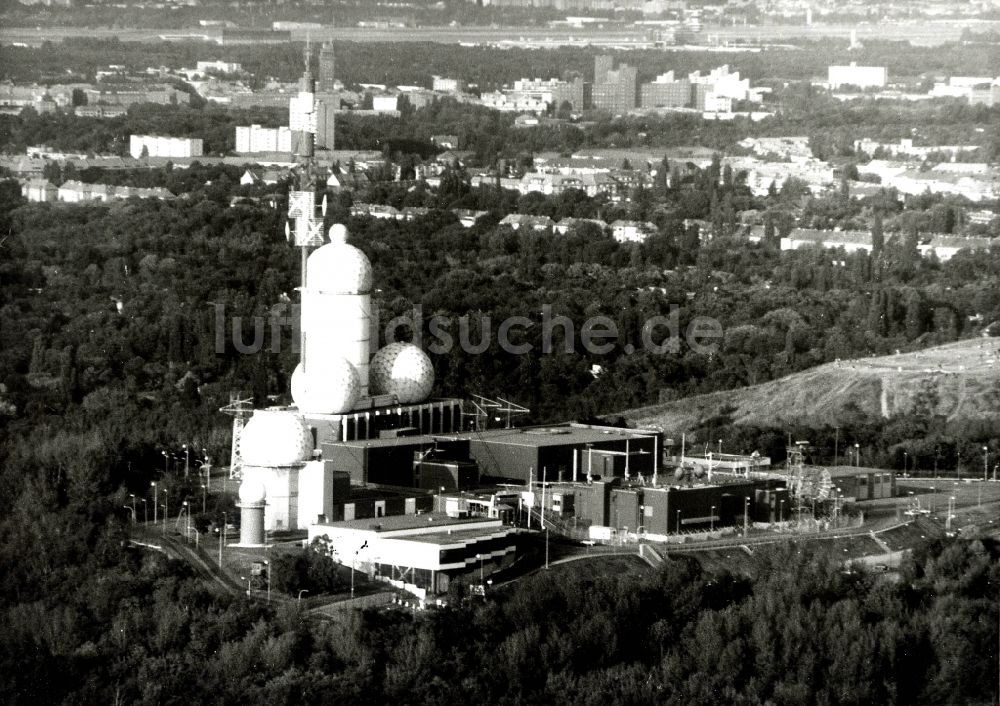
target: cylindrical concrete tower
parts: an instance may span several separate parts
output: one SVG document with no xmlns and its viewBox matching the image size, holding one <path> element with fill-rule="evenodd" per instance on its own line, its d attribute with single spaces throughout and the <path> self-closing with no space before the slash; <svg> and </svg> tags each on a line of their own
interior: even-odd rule
<svg viewBox="0 0 1000 706">
<path fill-rule="evenodd" d="M 262 525 L 270 530 L 296 529 L 299 525 L 298 512 L 299 472 L 312 455 L 312 436 L 301 415 L 290 409 L 258 409 L 245 426 L 241 436 L 241 450 L 243 461 L 243 484 L 241 488 L 241 498 L 250 512 L 251 525 L 256 521 L 256 511 L 262 512 Z M 247 498 L 242 498 L 243 486 L 246 486 Z M 263 494 L 256 489 L 261 484 L 265 489 Z M 264 497 L 268 498 L 266 504 L 258 502 Z"/>
<path fill-rule="evenodd" d="M 240 485 L 239 493 L 241 513 L 240 546 L 258 546 L 264 544 L 265 534 L 265 500 L 266 490 L 263 482 L 247 479 Z"/>
<path fill-rule="evenodd" d="M 371 355 L 371 309 L 372 267 L 364 252 L 346 243 L 347 229 L 338 223 L 330 231 L 331 242 L 314 251 L 308 258 L 306 286 L 302 293 L 302 328 L 304 335 L 303 379 L 293 386 L 292 394 L 297 406 L 305 412 L 335 414 L 349 411 L 359 398 L 368 396 L 369 363 Z M 356 372 L 356 383 L 352 383 L 351 375 L 345 371 L 344 360 Z M 355 394 L 346 394 L 342 387 L 358 386 Z M 300 393 L 306 390 L 310 391 L 309 396 Z"/>
</svg>

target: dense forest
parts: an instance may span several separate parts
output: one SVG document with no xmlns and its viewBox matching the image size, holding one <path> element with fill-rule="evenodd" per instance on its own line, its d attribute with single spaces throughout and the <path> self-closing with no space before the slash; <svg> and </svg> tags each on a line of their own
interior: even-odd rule
<svg viewBox="0 0 1000 706">
<path fill-rule="evenodd" d="M 416 614 L 396 610 L 347 614 L 336 622 L 317 621 L 293 601 L 276 608 L 215 593 L 184 565 L 124 545 L 126 529 L 93 494 L 85 502 L 57 509 L 50 503 L 19 503 L 0 520 L 0 549 L 6 570 L 0 583 L 0 696 L 6 704 L 71 703 L 185 704 L 210 698 L 217 704 L 538 704 L 856 704 L 988 704 L 996 697 L 999 547 L 985 540 L 949 540 L 920 547 L 903 565 L 898 583 L 877 574 L 845 572 L 838 559 L 795 546 L 758 552 L 746 574 L 707 573 L 691 561 L 668 561 L 659 572 L 587 578 L 573 572 L 545 572 L 492 591 L 487 599 L 465 597 L 457 582 L 447 608 Z"/>
<path fill-rule="evenodd" d="M 458 172 L 435 191 L 379 181 L 357 199 L 432 208 L 428 216 L 409 222 L 351 218 L 347 193 L 332 199 L 327 220 L 344 223 L 375 266 L 382 325 L 401 315 L 415 320 L 402 334 L 433 344 L 428 319 L 446 322 L 453 336 L 471 320 L 471 342 L 486 340 L 480 355 L 457 346 L 433 351 L 438 395 L 504 394 L 533 410 L 529 422 L 580 419 L 680 396 L 758 383 L 833 360 L 925 346 L 979 333 L 969 316 L 987 324 L 1000 319 L 1000 253 L 961 253 L 945 263 L 917 256 L 916 237 L 959 206 L 946 199 L 846 199 L 840 194 L 806 199 L 794 181 L 765 198 L 752 197 L 738 175 L 716 164 L 637 193 L 630 203 L 615 203 L 571 191 L 556 198 L 469 186 Z M 4 182 L 0 230 L 7 232 L 0 275 L 0 315 L 6 341 L 0 360 L 9 462 L 39 468 L 28 429 L 55 428 L 86 447 L 95 428 L 103 430 L 91 452 L 115 457 L 110 488 L 123 481 L 129 460 L 145 474 L 133 480 L 141 488 L 165 444 L 191 443 L 224 460 L 227 442 L 226 418 L 216 412 L 236 389 L 251 392 L 258 403 L 287 397 L 291 367 L 297 256 L 284 240 L 281 209 L 229 205 L 230 197 L 258 187 L 239 187 L 231 167 L 162 171 L 163 183 L 186 194 L 175 202 L 137 201 L 90 205 L 24 204 L 13 181 Z M 885 242 L 877 252 L 831 255 L 819 250 L 779 251 L 789 205 L 805 203 L 804 210 L 833 224 L 885 222 Z M 649 219 L 658 231 L 641 245 L 617 243 L 601 228 L 584 228 L 565 236 L 496 226 L 503 214 L 515 211 L 553 216 Z M 576 340 L 585 321 L 602 314 L 619 329 L 609 353 L 564 347 L 561 328 L 542 340 L 544 312 L 569 319 Z M 903 423 L 877 435 L 878 425 L 859 417 L 858 433 L 872 439 L 876 462 L 898 464 L 895 446 L 907 440 L 917 445 L 925 430 Z M 947 429 L 940 426 L 945 468 L 965 445 L 996 442 L 988 425 Z M 723 327 L 721 345 L 707 353 L 691 348 L 683 333 L 695 317 L 711 317 Z M 752 244 L 738 234 L 737 212 L 755 209 L 771 224 L 762 243 Z M 527 356 L 502 351 L 496 327 L 511 316 L 526 316 L 534 325 L 513 328 L 512 342 L 532 344 Z M 643 331 L 652 317 L 675 317 L 679 345 L 651 351 L 669 332 L 666 327 Z M 485 209 L 490 214 L 468 230 L 445 208 Z M 240 353 L 254 338 L 254 316 L 260 320 L 262 350 L 254 356 Z M 700 219 L 702 226 L 684 226 L 684 218 Z"/>
</svg>

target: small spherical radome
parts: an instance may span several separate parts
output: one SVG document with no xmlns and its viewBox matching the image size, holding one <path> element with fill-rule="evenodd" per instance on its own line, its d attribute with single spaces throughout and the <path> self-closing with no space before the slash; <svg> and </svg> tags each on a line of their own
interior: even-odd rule
<svg viewBox="0 0 1000 706">
<path fill-rule="evenodd" d="M 239 497 L 241 504 L 249 505 L 254 504 L 258 504 L 264 501 L 266 496 L 266 487 L 262 482 L 249 479 L 245 479 L 241 484 L 239 488 Z"/>
<path fill-rule="evenodd" d="M 372 266 L 368 258 L 360 249 L 341 241 L 333 241 L 315 250 L 308 258 L 306 282 L 308 289 L 337 294 L 352 294 L 367 293 L 371 291 L 373 281 Z"/>
<path fill-rule="evenodd" d="M 395 395 L 401 404 L 410 404 L 422 402 L 429 396 L 434 383 L 434 370 L 430 359 L 426 353 L 414 344 L 397 342 L 388 345 L 377 352 L 370 363 L 370 385 L 374 394 L 379 395 L 386 394 Z"/>
<path fill-rule="evenodd" d="M 355 367 L 346 359 L 338 357 L 309 363 L 307 371 L 303 372 L 301 364 L 296 366 L 291 379 L 291 394 L 296 406 L 303 412 L 313 414 L 340 414 L 352 410 L 360 397 L 361 387 L 360 378 Z"/>
<path fill-rule="evenodd" d="M 310 459 L 312 450 L 312 436 L 302 417 L 294 411 L 279 409 L 281 410 L 256 410 L 243 429 L 240 440 L 240 451 L 243 463 L 248 466 L 269 467 L 280 467 L 296 465 Z"/>
</svg>

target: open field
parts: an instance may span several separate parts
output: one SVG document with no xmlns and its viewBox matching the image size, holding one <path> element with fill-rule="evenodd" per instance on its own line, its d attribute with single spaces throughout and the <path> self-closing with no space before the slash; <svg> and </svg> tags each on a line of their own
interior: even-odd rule
<svg viewBox="0 0 1000 706">
<path fill-rule="evenodd" d="M 398 42 L 423 41 L 440 43 L 535 42 L 570 42 L 584 44 L 624 46 L 646 40 L 643 30 L 615 26 L 611 28 L 463 27 L 371 28 L 343 27 L 308 30 L 312 41 Z M 848 38 L 853 28 L 859 39 L 907 40 L 917 45 L 933 46 L 957 40 L 964 28 L 969 27 L 978 32 L 1000 29 L 1000 22 L 965 20 L 942 20 L 849 25 L 774 25 L 718 27 L 706 27 L 703 33 L 719 43 L 733 41 L 761 43 L 794 38 Z M 219 35 L 218 30 L 209 28 L 176 29 L 63 27 L 2 27 L 0 31 L 0 43 L 9 44 L 15 42 L 38 44 L 44 41 L 60 41 L 66 37 L 115 37 L 123 41 L 156 42 L 164 37 L 200 39 L 214 42 Z M 305 40 L 306 30 L 292 32 L 293 41 Z"/>
<path fill-rule="evenodd" d="M 888 356 L 836 361 L 776 380 L 754 386 L 690 397 L 668 403 L 625 411 L 622 415 L 637 426 L 658 425 L 675 433 L 693 428 L 703 420 L 719 415 L 726 408 L 735 408 L 731 415 L 734 422 L 779 425 L 786 422 L 832 423 L 849 402 L 870 414 L 885 417 L 912 412 L 918 393 L 935 390 L 939 401 L 935 412 L 952 420 L 997 416 L 1000 403 L 1000 338 L 976 338 L 956 342 L 921 351 Z"/>
</svg>

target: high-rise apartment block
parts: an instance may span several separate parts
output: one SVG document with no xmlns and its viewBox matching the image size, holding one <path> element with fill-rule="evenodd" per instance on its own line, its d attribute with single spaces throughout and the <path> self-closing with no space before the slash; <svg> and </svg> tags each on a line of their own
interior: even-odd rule
<svg viewBox="0 0 1000 706">
<path fill-rule="evenodd" d="M 688 80 L 675 80 L 673 70 L 657 77 L 653 82 L 642 84 L 640 100 L 642 108 L 680 108 L 689 107 L 692 101 L 691 84 Z"/>
<path fill-rule="evenodd" d="M 317 85 L 317 93 L 323 93 L 332 92 L 336 90 L 335 72 L 335 60 L 333 44 L 328 42 L 323 45 L 319 54 L 319 79 Z"/>
<path fill-rule="evenodd" d="M 637 68 L 623 64 L 617 69 L 613 69 L 613 57 L 601 55 L 595 58 L 595 78 L 592 90 L 592 104 L 595 109 L 604 110 L 614 113 L 624 113 L 637 107 L 638 95 Z"/>
</svg>

